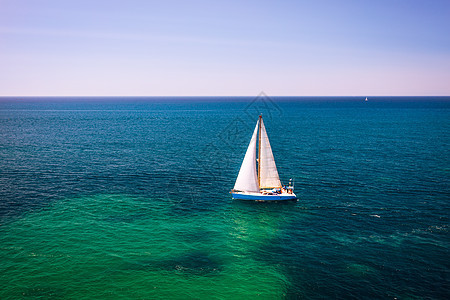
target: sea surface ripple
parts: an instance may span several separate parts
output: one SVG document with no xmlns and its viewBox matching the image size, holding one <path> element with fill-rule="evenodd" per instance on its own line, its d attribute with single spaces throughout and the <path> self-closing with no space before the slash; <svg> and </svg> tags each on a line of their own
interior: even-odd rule
<svg viewBox="0 0 450 300">
<path fill-rule="evenodd" d="M 447 299 L 450 294 L 450 237 L 450 98 L 375 97 L 366 102 L 356 98 L 267 98 L 194 98 L 0 98 L 0 299 L 104 299 L 250 299 L 322 299 L 326 298 L 351 299 Z M 232 201 L 229 192 L 233 186 L 259 112 L 263 115 L 282 182 L 294 178 L 298 201 L 286 203 L 252 203 Z"/>
</svg>

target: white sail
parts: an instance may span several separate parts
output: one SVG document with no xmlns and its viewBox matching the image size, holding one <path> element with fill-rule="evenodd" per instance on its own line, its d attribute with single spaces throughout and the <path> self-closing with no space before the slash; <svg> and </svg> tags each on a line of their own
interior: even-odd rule
<svg viewBox="0 0 450 300">
<path fill-rule="evenodd" d="M 240 191 L 253 192 L 259 192 L 258 180 L 256 168 L 256 146 L 257 142 L 258 122 L 257 123 L 249 145 L 242 164 L 237 178 L 235 183 L 234 190 Z"/>
<path fill-rule="evenodd" d="M 260 137 L 261 141 L 260 150 L 260 165 L 260 188 L 281 188 L 281 184 L 271 148 L 265 127 L 261 117 L 261 130 Z"/>
</svg>

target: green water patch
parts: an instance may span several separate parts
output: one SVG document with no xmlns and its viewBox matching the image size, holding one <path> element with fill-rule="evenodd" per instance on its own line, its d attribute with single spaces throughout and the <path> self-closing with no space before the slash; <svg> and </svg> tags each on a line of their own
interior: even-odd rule
<svg viewBox="0 0 450 300">
<path fill-rule="evenodd" d="M 362 264 L 355 263 L 351 263 L 346 266 L 346 271 L 350 274 L 357 277 L 361 277 L 373 274 L 375 272 L 372 267 Z"/>
<path fill-rule="evenodd" d="M 0 298 L 77 298 L 81 299 L 104 298 L 168 298 L 177 299 L 196 298 L 245 299 L 252 297 L 271 299 L 283 298 L 289 283 L 282 267 L 257 258 L 258 250 L 264 248 L 274 240 L 286 222 L 282 217 L 282 210 L 259 207 L 243 207 L 229 205 L 221 210 L 198 213 L 193 211 L 188 215 L 177 216 L 173 214 L 173 203 L 158 199 L 139 198 L 122 195 L 97 195 L 62 200 L 43 210 L 35 211 L 0 227 L 0 254 L 3 259 L 0 265 Z"/>
<path fill-rule="evenodd" d="M 124 269 L 129 270 L 153 270 L 158 269 L 170 271 L 177 271 L 181 273 L 200 275 L 206 275 L 217 274 L 223 269 L 223 265 L 220 261 L 213 258 L 212 256 L 205 252 L 192 252 L 187 254 L 175 257 L 172 257 L 164 260 L 151 258 L 148 259 L 138 260 L 124 265 Z"/>
</svg>

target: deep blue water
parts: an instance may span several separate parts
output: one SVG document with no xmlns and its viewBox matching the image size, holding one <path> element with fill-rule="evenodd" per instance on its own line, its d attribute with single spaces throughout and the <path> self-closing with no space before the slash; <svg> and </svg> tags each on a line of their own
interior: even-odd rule
<svg viewBox="0 0 450 300">
<path fill-rule="evenodd" d="M 367 102 L 355 97 L 300 98 L 290 97 L 259 97 L 189 98 L 0 98 L 0 237 L 4 256 L 10 257 L 0 265 L 4 278 L 0 281 L 1 299 L 14 298 L 18 295 L 90 298 L 93 294 L 74 294 L 67 282 L 49 278 L 52 288 L 47 289 L 41 281 L 58 263 L 42 258 L 49 266 L 37 277 L 36 271 L 13 273 L 12 264 L 35 264 L 25 252 L 29 242 L 34 253 L 46 252 L 31 242 L 41 237 L 26 231 L 30 222 L 39 229 L 40 220 L 47 222 L 48 230 L 59 230 L 61 222 L 48 223 L 66 207 L 76 216 L 81 206 L 72 207 L 73 199 L 94 199 L 102 204 L 88 212 L 116 225 L 102 230 L 114 236 L 117 225 L 129 222 L 140 225 L 136 232 L 121 228 L 128 237 L 145 228 L 145 220 L 154 217 L 155 211 L 145 208 L 165 209 L 164 219 L 151 230 L 161 230 L 159 237 L 169 243 L 175 235 L 164 233 L 163 223 L 171 224 L 183 220 L 185 228 L 181 235 L 189 236 L 189 251 L 183 253 L 185 269 L 195 269 L 194 278 L 213 276 L 203 270 L 214 270 L 214 276 L 244 276 L 240 268 L 233 269 L 225 257 L 241 255 L 244 267 L 253 264 L 261 279 L 260 292 L 263 298 L 353 298 L 444 299 L 450 297 L 450 235 L 450 97 L 373 97 Z M 230 194 L 259 113 L 263 115 L 281 179 L 285 182 L 294 177 L 298 202 L 285 204 L 242 203 L 231 200 Z M 165 297 L 173 291 L 147 293 L 144 285 L 140 295 L 111 292 L 110 297 Z M 98 199 L 112 199 L 123 202 L 118 215 L 111 216 L 107 209 L 110 202 Z M 264 294 L 272 275 L 280 279 L 280 290 Z M 233 289 L 233 282 L 224 281 L 221 291 L 213 291 L 218 298 L 227 298 L 226 289 Z M 107 259 L 97 267 L 108 269 L 120 269 L 115 260 Z M 163 278 L 171 269 L 153 261 L 142 266 L 154 265 L 165 272 L 153 276 Z M 127 213 L 137 198 L 145 203 L 138 212 Z M 228 219 L 239 225 L 239 239 L 233 234 Z M 124 250 L 114 258 L 129 259 L 133 254 Z M 225 237 L 231 246 L 224 251 L 218 246 Z M 29 240 L 15 240 L 16 232 L 29 236 Z M 199 220 L 209 231 L 196 232 Z M 91 290 L 108 288 L 97 284 Z M 198 291 L 200 287 L 192 282 L 192 289 Z M 144 276 L 140 270 L 132 278 Z M 181 259 L 169 258 L 178 265 Z M 265 273 L 263 266 L 275 271 Z M 185 297 L 203 297 L 194 293 Z M 238 293 L 250 286 L 229 293 Z M 8 276 L 16 276 L 13 283 Z"/>
</svg>

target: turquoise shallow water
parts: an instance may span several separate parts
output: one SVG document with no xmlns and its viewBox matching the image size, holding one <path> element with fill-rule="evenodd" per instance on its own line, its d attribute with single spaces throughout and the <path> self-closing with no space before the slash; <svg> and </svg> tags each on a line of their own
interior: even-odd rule
<svg viewBox="0 0 450 300">
<path fill-rule="evenodd" d="M 261 98 L 201 98 L 102 98 L 0 99 L 0 298 L 85 299 L 102 298 L 245 299 L 352 298 L 445 299 L 449 295 L 450 141 L 450 98 L 375 98 L 366 103 L 354 98 Z M 259 112 L 263 113 L 280 175 L 284 182 L 294 176 L 299 202 L 280 204 L 243 203 L 231 200 L 229 192 L 233 185 Z"/>
</svg>

